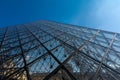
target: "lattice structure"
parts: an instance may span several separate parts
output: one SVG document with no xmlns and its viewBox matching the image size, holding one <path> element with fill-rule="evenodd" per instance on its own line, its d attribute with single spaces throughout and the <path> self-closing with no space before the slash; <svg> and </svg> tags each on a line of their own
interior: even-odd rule
<svg viewBox="0 0 120 80">
<path fill-rule="evenodd" d="M 39 21 L 37 22 L 28 24 L 18 25 L 17 25 L 13 27 L 0 28 L 0 80 L 119 80 L 120 78 L 120 34 L 118 33 L 109 32 L 101 30 L 88 28 L 85 27 L 66 24 L 59 23 L 50 21 Z"/>
</svg>

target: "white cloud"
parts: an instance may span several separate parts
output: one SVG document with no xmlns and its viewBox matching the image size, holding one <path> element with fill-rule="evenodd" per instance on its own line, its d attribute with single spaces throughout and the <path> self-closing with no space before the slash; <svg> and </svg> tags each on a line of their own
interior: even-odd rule
<svg viewBox="0 0 120 80">
<path fill-rule="evenodd" d="M 30 58 L 30 56 L 28 54 L 26 57 L 26 60 L 29 60 Z"/>
</svg>

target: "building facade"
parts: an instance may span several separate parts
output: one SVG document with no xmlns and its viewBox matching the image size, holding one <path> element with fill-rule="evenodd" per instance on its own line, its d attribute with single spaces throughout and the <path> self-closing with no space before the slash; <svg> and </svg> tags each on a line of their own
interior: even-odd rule
<svg viewBox="0 0 120 80">
<path fill-rule="evenodd" d="M 120 34 L 118 33 L 110 32 L 102 30 L 89 28 L 85 27 L 72 25 L 49 21 L 39 21 L 37 22 L 13 26 L 12 27 L 0 28 L 0 79 L 7 80 L 60 80 L 119 80 L 120 78 Z"/>
</svg>

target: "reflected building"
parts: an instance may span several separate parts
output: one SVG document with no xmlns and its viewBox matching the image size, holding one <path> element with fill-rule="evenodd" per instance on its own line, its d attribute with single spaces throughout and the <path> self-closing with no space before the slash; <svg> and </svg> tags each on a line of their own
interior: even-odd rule
<svg viewBox="0 0 120 80">
<path fill-rule="evenodd" d="M 61 23 L 49 21 L 40 21 L 32 23 L 19 25 L 18 25 L 10 27 L 0 28 L 0 79 L 3 80 L 119 80 L 120 78 L 120 33 L 116 33 L 102 30 L 89 28 L 80 26 L 73 25 Z"/>
</svg>

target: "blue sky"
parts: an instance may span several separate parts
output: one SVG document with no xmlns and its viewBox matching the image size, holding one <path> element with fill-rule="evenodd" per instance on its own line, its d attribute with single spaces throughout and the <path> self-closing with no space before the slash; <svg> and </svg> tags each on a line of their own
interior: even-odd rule
<svg viewBox="0 0 120 80">
<path fill-rule="evenodd" d="M 115 32 L 120 32 L 120 0 L 0 0 L 0 27 L 8 26 L 13 25 L 25 23 L 32 22 L 40 20 L 51 20 L 66 23 L 78 25 L 85 26 L 89 27 L 102 29 Z"/>
</svg>

